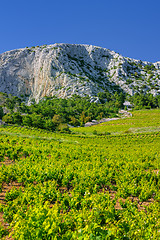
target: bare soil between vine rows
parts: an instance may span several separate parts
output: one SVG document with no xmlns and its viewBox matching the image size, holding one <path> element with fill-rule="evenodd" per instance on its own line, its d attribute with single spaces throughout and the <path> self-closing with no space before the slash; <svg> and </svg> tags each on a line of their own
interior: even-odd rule
<svg viewBox="0 0 160 240">
<path fill-rule="evenodd" d="M 4 205 L 6 204 L 5 198 L 6 192 L 10 191 L 13 188 L 17 188 L 18 190 L 21 186 L 22 188 L 22 183 L 14 182 L 10 182 L 12 183 L 3 183 L 2 187 L 2 191 L 0 194 L 0 203 Z M 137 202 L 139 211 L 146 211 L 145 207 L 149 205 L 154 202 L 154 200 L 153 198 L 146 200 L 148 201 L 140 202 L 141 201 L 137 198 L 139 197 L 129 197 L 128 199 L 132 202 Z M 9 228 L 9 223 L 5 222 L 3 216 L 3 212 L 0 212 L 0 222 L 5 229 L 9 231 L 10 234 L 11 232 L 11 230 Z M 120 203 L 121 200 L 124 204 L 125 202 L 127 200 L 121 197 L 119 197 L 115 205 L 115 209 L 117 210 L 121 210 L 123 209 Z M 0 168 L 3 164 L 7 166 L 8 165 L 14 164 L 14 161 L 12 161 L 7 158 L 6 158 L 4 162 L 0 162 Z M 108 191 L 110 195 L 111 200 L 113 200 L 114 199 L 116 195 L 116 191 L 110 190 L 112 189 L 107 189 L 106 192 Z M 62 193 L 64 192 L 68 192 L 69 190 L 65 187 L 60 187 L 59 189 Z M 8 240 L 13 240 L 13 239 L 9 234 L 4 237 L 1 239 Z M 159 170 L 155 170 L 156 172 L 157 175 L 159 171 Z M 51 206 L 52 208 L 52 205 Z"/>
</svg>

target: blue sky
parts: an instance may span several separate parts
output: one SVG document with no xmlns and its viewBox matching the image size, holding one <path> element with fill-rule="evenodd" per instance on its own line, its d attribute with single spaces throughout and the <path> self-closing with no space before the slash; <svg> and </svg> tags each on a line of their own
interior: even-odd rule
<svg viewBox="0 0 160 240">
<path fill-rule="evenodd" d="M 101 0 L 97 1 L 93 0 L 56 0 L 29 0 L 25 1 L 21 0 L 0 0 L 0 53 L 13 49 L 47 44 L 58 43 L 89 44 L 104 47 L 117 52 L 124 56 L 153 62 L 160 61 L 160 0 L 155 0 L 150 1 L 146 0 L 136 0 L 132 1 L 126 0 Z"/>
</svg>

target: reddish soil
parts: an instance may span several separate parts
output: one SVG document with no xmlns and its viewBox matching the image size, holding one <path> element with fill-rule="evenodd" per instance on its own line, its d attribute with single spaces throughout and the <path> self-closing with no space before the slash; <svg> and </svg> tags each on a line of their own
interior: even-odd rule
<svg viewBox="0 0 160 240">
<path fill-rule="evenodd" d="M 129 199 L 132 203 L 135 202 L 139 205 L 136 206 L 138 206 L 138 210 L 140 211 L 145 210 L 146 212 L 145 206 L 149 206 L 149 204 L 150 204 L 155 201 L 154 200 L 153 198 L 146 200 L 148 201 L 141 202 L 138 197 L 129 197 L 126 199 Z M 123 209 L 121 205 L 120 206 L 120 202 L 121 200 L 124 204 L 125 202 L 127 200 L 121 197 L 119 198 L 118 198 L 116 203 L 115 205 L 115 209 Z M 110 198 L 113 199 L 115 198 L 117 192 L 109 189 L 105 190 L 108 191 L 110 195 Z"/>
<path fill-rule="evenodd" d="M 6 204 L 5 200 L 5 196 L 6 192 L 10 191 L 13 187 L 16 188 L 20 189 L 18 188 L 22 187 L 22 184 L 17 182 L 12 182 L 8 184 L 7 183 L 3 183 L 2 187 L 2 191 L 0 194 L 0 203 L 4 205 Z M 154 199 L 152 198 L 144 202 L 140 202 L 140 200 L 136 197 L 129 197 L 128 199 L 132 202 L 137 202 L 138 204 L 138 210 L 140 211 L 144 210 L 145 212 L 145 206 L 147 206 L 153 202 L 154 202 Z M 5 227 L 3 228 L 8 229 L 9 225 L 9 223 L 5 222 L 3 217 L 3 213 L 0 213 L 0 223 Z M 121 198 L 119 198 L 116 203 L 115 205 L 115 209 L 123 209 L 121 205 L 120 204 L 120 199 L 124 204 L 126 200 L 127 199 Z M 105 191 L 108 192 L 109 192 L 111 200 L 112 199 L 114 199 L 116 195 L 116 191 L 114 191 L 110 189 L 107 187 Z M 8 165 L 15 164 L 13 163 L 15 162 L 10 160 L 6 157 L 4 162 L 0 162 L 0 166 L 4 165 Z M 69 191 L 70 190 L 65 187 L 60 187 L 59 190 L 63 193 L 67 191 L 68 193 Z M 7 235 L 2 239 L 7 240 L 13 240 L 13 238 Z M 159 173 L 159 170 L 157 169 L 152 171 L 157 174 Z M 104 191 L 105 188 L 104 188 L 99 192 Z M 54 206 L 51 203 L 50 207 Z M 37 184 L 35 181 L 33 184 Z M 71 197 L 71 194 L 70 195 Z M 9 231 L 10 233 L 10 230 Z"/>
<path fill-rule="evenodd" d="M 10 191 L 13 187 L 18 188 L 22 186 L 22 184 L 15 182 L 13 182 L 8 184 L 4 183 L 2 185 L 2 192 L 0 194 L 0 203 L 4 205 L 6 204 L 5 197 L 6 192 Z M 5 222 L 3 217 L 3 213 L 1 211 L 0 213 L 0 222 L 5 229 L 8 229 L 9 225 L 9 223 Z M 7 157 L 4 162 L 0 162 L 0 166 L 4 165 L 2 164 L 6 165 L 10 165 L 15 163 L 14 162 L 10 160 Z M 13 238 L 8 236 L 8 235 L 6 236 L 2 239 L 9 240 L 13 240 Z"/>
</svg>

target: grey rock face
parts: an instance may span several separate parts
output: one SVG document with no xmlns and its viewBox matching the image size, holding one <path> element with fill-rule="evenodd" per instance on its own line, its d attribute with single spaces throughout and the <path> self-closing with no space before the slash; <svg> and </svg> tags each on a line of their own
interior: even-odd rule
<svg viewBox="0 0 160 240">
<path fill-rule="evenodd" d="M 14 50 L 0 54 L 0 91 L 17 96 L 24 95 L 29 97 L 29 99 L 34 98 L 38 101 L 45 96 L 57 96 L 63 98 L 69 97 L 73 94 L 77 94 L 81 96 L 89 95 L 93 101 L 98 101 L 97 93 L 105 90 L 114 91 L 118 87 L 131 95 L 141 90 L 151 92 L 155 95 L 160 93 L 160 62 L 155 63 L 145 62 L 123 57 L 119 54 L 104 48 L 89 45 L 63 44 L 55 44 L 53 45 L 47 45 Z"/>
</svg>

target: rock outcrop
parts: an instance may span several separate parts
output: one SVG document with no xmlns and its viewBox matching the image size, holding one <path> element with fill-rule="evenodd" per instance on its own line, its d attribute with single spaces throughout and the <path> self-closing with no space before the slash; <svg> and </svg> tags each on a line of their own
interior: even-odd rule
<svg viewBox="0 0 160 240">
<path fill-rule="evenodd" d="M 56 96 L 64 98 L 70 97 L 73 94 L 77 94 L 81 96 L 89 95 L 91 97 L 91 101 L 97 101 L 97 93 L 105 90 L 114 91 L 119 88 L 131 95 L 142 90 L 146 92 L 150 92 L 155 95 L 160 93 L 160 62 L 151 63 L 124 57 L 119 54 L 104 48 L 89 45 L 69 44 L 54 44 L 52 45 L 46 45 L 9 51 L 2 54 L 0 54 L 0 91 L 17 96 L 24 95 L 29 99 L 33 98 L 38 101 L 45 96 Z"/>
</svg>

